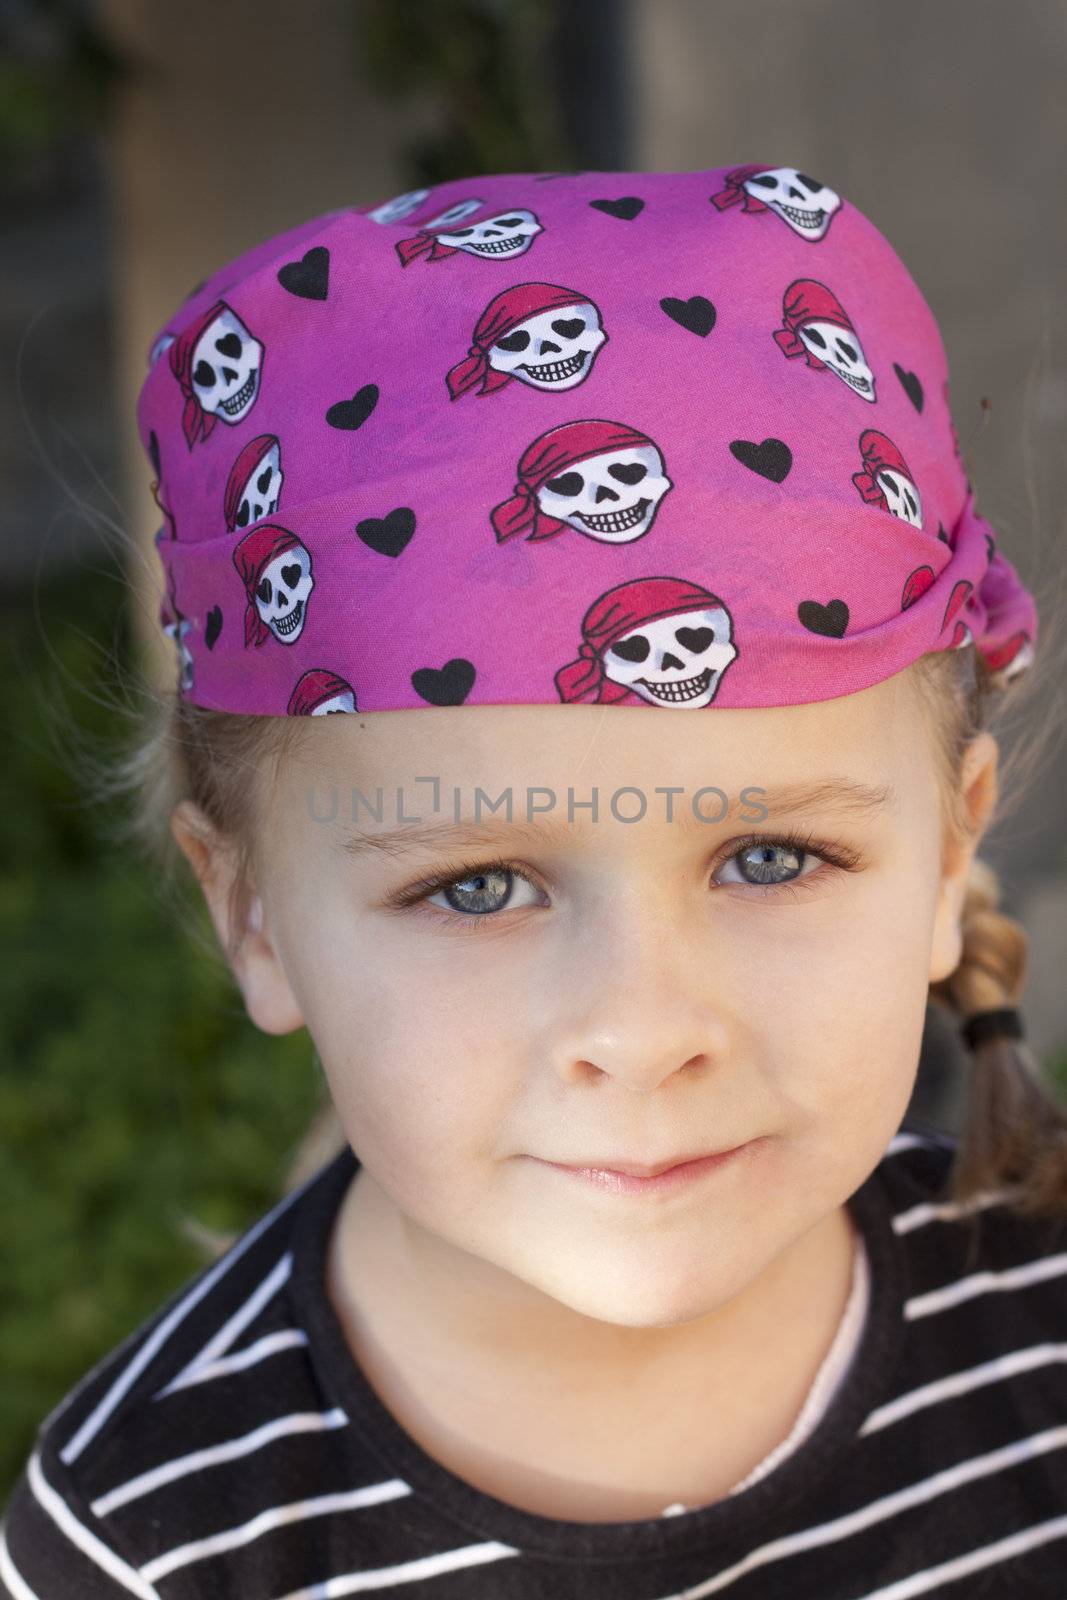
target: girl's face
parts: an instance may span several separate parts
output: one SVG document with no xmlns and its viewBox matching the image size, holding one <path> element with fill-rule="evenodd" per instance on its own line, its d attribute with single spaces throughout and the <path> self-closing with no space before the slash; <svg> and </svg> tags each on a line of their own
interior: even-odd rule
<svg viewBox="0 0 1067 1600">
<path fill-rule="evenodd" d="M 958 915 L 969 856 L 944 839 L 929 738 L 908 673 L 858 693 L 814 705 L 682 715 L 631 708 L 520 706 L 444 708 L 311 719 L 270 800 L 260 930 L 248 935 L 236 970 L 252 1019 L 272 1033 L 307 1023 L 341 1120 L 365 1172 L 424 1255 L 512 1302 L 555 1303 L 618 1327 L 672 1327 L 715 1310 L 848 1198 L 874 1168 L 905 1114 L 915 1079 L 929 982 L 950 973 L 959 958 Z M 669 1194 L 613 1194 L 544 1163 L 665 1162 L 750 1142 L 742 1157 Z M 985 734 L 972 749 L 965 777 L 976 828 L 984 827 L 995 797 L 996 744 Z M 456 809 L 470 836 L 430 838 L 432 828 L 455 830 Z M 513 819 L 488 809 L 510 789 Z"/>
</svg>

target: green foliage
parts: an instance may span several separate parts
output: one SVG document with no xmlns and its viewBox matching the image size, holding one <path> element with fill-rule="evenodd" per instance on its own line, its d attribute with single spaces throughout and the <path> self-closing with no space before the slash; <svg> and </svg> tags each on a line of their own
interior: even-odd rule
<svg viewBox="0 0 1067 1600">
<path fill-rule="evenodd" d="M 39 1422 L 80 1377 L 202 1267 L 208 1258 L 183 1233 L 179 1219 L 189 1215 L 223 1234 L 242 1231 L 278 1200 L 289 1159 L 322 1099 L 322 1081 L 306 1029 L 281 1038 L 262 1034 L 248 1019 L 238 990 L 222 961 L 210 961 L 158 900 L 152 872 L 101 836 L 100 820 L 84 802 L 76 758 L 53 746 L 63 721 L 51 709 L 61 696 L 84 739 L 114 743 L 115 719 L 99 689 L 114 691 L 109 652 L 127 664 L 121 575 L 105 569 L 40 588 L 38 620 L 28 594 L 10 595 L 4 608 L 5 680 L 20 690 L 7 698 L 11 721 L 4 747 L 4 827 L 0 836 L 0 914 L 4 1033 L 0 1072 L 0 1274 L 4 1287 L 0 1344 L 0 1503 L 29 1454 Z M 185 912 L 200 912 L 199 890 L 191 883 Z"/>
</svg>

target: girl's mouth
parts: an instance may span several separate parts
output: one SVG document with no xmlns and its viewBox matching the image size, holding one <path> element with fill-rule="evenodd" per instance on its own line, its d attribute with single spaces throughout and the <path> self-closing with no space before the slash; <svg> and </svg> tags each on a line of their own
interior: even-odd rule
<svg viewBox="0 0 1067 1600">
<path fill-rule="evenodd" d="M 764 1141 L 754 1140 L 731 1150 L 680 1164 L 654 1176 L 641 1177 L 604 1168 L 574 1167 L 548 1162 L 542 1163 L 568 1176 L 616 1194 L 652 1196 L 674 1192 L 728 1166 L 741 1152 L 751 1151 Z"/>
</svg>

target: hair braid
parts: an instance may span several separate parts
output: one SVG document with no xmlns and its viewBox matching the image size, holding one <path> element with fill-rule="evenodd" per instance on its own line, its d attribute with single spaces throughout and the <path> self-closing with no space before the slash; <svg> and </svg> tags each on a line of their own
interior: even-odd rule
<svg viewBox="0 0 1067 1600">
<path fill-rule="evenodd" d="M 1040 1064 L 1024 1041 L 996 1037 L 974 1047 L 966 1113 L 951 1177 L 951 1197 L 959 1202 L 984 1191 L 1013 1189 L 1013 1208 L 1023 1216 L 1067 1214 L 1067 1111 L 1044 1084 Z M 994 868 L 977 857 L 972 861 L 961 916 L 962 952 L 958 967 L 941 982 L 931 985 L 930 993 L 950 1006 L 963 1022 L 981 1011 L 1019 1005 L 1026 983 L 1029 940 L 1023 925 L 1000 909 L 1001 886 Z"/>
</svg>

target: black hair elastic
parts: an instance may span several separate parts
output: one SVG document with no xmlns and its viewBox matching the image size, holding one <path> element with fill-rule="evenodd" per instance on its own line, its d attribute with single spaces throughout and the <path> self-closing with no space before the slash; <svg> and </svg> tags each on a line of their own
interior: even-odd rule
<svg viewBox="0 0 1067 1600">
<path fill-rule="evenodd" d="M 961 1036 L 972 1051 L 985 1042 L 997 1038 L 1021 1039 L 1025 1037 L 1021 1014 L 1015 1007 L 1006 1007 L 982 1011 L 971 1015 L 961 1026 Z"/>
</svg>

